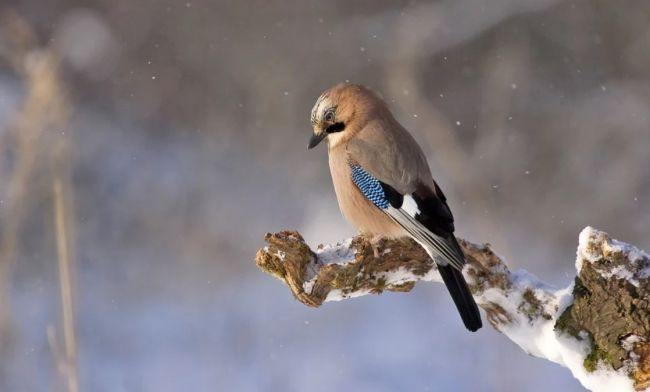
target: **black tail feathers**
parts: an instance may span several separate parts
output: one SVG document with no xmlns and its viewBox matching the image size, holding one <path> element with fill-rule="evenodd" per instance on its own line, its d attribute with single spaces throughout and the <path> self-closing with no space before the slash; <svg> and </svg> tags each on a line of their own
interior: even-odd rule
<svg viewBox="0 0 650 392">
<path fill-rule="evenodd" d="M 438 269 L 443 280 L 459 312 L 464 324 L 468 330 L 475 332 L 483 326 L 478 308 L 474 300 L 461 272 L 449 265 L 446 266 L 438 265 Z"/>
</svg>

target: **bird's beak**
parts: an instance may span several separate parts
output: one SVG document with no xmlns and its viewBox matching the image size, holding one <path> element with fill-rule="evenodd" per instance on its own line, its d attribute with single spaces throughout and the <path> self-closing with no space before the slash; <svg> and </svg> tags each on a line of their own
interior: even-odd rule
<svg viewBox="0 0 650 392">
<path fill-rule="evenodd" d="M 328 134 L 325 132 L 320 132 L 322 133 L 315 134 L 312 136 L 309 142 L 308 149 L 311 149 L 318 145 L 323 139 L 325 139 Z"/>
</svg>

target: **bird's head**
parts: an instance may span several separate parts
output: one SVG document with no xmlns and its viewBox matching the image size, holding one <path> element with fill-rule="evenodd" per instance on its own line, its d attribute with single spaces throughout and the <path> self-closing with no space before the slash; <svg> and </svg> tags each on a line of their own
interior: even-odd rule
<svg viewBox="0 0 650 392">
<path fill-rule="evenodd" d="M 326 138 L 330 148 L 345 142 L 355 135 L 367 122 L 378 109 L 380 114 L 383 110 L 387 112 L 386 106 L 382 99 L 369 89 L 361 85 L 355 84 L 342 84 L 330 88 L 321 94 L 314 106 L 311 113 L 311 122 L 313 129 L 313 134 L 310 140 L 308 148 L 313 148 Z"/>
</svg>

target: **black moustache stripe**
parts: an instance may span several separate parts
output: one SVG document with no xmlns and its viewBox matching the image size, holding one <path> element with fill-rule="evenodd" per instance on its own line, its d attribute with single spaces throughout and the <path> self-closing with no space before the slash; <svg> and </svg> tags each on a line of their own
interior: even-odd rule
<svg viewBox="0 0 650 392">
<path fill-rule="evenodd" d="M 345 128 L 345 124 L 341 122 L 339 122 L 331 125 L 326 128 L 326 132 L 329 134 L 330 133 L 334 133 L 343 131 Z"/>
</svg>

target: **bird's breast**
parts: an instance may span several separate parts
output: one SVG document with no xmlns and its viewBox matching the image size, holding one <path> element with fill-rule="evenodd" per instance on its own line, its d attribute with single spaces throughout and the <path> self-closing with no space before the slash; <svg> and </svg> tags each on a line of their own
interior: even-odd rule
<svg viewBox="0 0 650 392">
<path fill-rule="evenodd" d="M 329 156 L 329 163 L 334 187 L 338 203 L 341 211 L 346 220 L 354 226 L 362 233 L 374 236 L 380 236 L 388 238 L 394 238 L 407 235 L 403 229 L 397 224 L 387 215 L 371 202 L 369 201 L 352 181 L 351 172 L 347 157 L 343 151 L 335 151 L 339 149 L 331 149 Z"/>
</svg>

